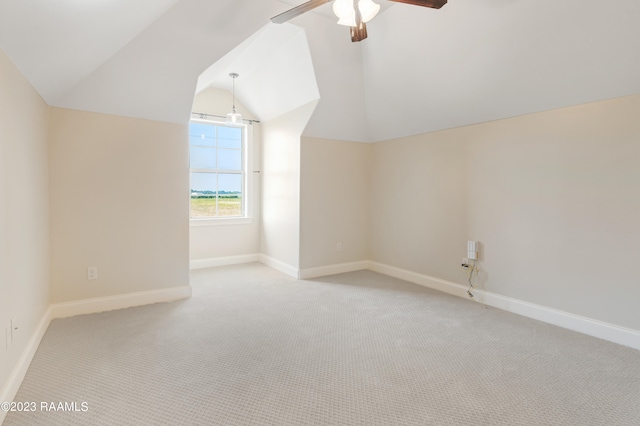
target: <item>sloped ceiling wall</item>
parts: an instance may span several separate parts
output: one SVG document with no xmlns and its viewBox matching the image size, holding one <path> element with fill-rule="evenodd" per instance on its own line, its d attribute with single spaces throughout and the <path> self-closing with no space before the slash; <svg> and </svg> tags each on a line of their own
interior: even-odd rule
<svg viewBox="0 0 640 426">
<path fill-rule="evenodd" d="M 120 0 L 80 2 L 76 0 L 28 0 L 22 1 L 0 0 L 0 45 L 48 104 L 55 104 L 61 96 L 125 46 L 130 41 L 174 5 L 178 0 Z"/>
<path fill-rule="evenodd" d="M 377 17 L 369 25 L 369 38 L 363 46 L 367 117 L 373 140 L 382 140 L 456 127 L 637 93 L 640 89 L 640 3 L 634 0 L 607 2 L 594 0 L 450 0 L 446 6 L 437 11 L 424 8 L 397 6 Z"/>
<path fill-rule="evenodd" d="M 22 2 L 0 0 L 0 45 L 50 105 L 117 115 L 180 123 L 188 122 L 197 79 L 200 73 L 258 30 L 284 6 L 276 0 L 253 1 L 249 0 L 162 0 L 158 1 L 142 0 L 81 2 L 76 0 L 53 2 L 46 0 L 27 0 L 24 8 L 17 5 Z M 30 26 L 31 15 L 22 9 L 27 9 L 40 16 L 42 25 Z M 128 15 L 138 16 L 137 20 L 122 29 Z M 27 25 L 27 44 L 21 25 Z M 37 47 L 38 39 L 46 46 L 43 50 Z M 48 70 L 58 70 L 49 79 Z"/>
<path fill-rule="evenodd" d="M 365 106 L 365 88 L 363 78 L 362 43 L 351 43 L 348 28 L 337 25 L 334 17 L 330 18 L 308 13 L 296 19 L 294 23 L 305 28 L 314 65 L 317 82 L 321 98 L 302 136 L 351 141 L 370 141 L 369 126 Z"/>
<path fill-rule="evenodd" d="M 320 98 L 312 61 L 305 33 L 302 28 L 290 24 L 278 25 L 269 23 L 232 51 L 210 67 L 199 77 L 196 92 L 199 93 L 210 87 L 225 89 L 232 92 L 232 80 L 229 74 L 234 72 L 239 74 L 235 86 L 236 98 L 260 120 L 267 121 Z"/>
<path fill-rule="evenodd" d="M 265 17 L 275 13 L 277 2 L 272 1 L 230 0 L 217 1 L 191 0 L 182 0 L 131 41 L 120 51 L 75 87 L 59 102 L 58 106 L 164 121 L 183 123 L 188 121 L 198 75 L 205 69 L 250 36 L 265 24 Z"/>
<path fill-rule="evenodd" d="M 369 38 L 361 43 L 350 43 L 347 29 L 336 24 L 330 13 L 331 3 L 295 19 L 290 24 L 304 28 L 320 100 L 304 136 L 361 141 L 378 141 L 640 92 L 640 48 L 640 1 L 622 0 L 604 3 L 599 0 L 451 0 L 440 11 L 395 3 L 368 24 Z M 50 105 L 127 116 L 179 123 L 187 122 L 199 74 L 267 25 L 269 18 L 291 7 L 279 0 L 119 0 L 90 2 L 35 0 L 17 1 L 0 0 L 0 46 Z M 267 101 L 256 99 L 256 108 L 266 109 Z M 268 78 L 255 76 L 255 80 L 266 86 Z M 278 94 L 291 96 L 282 89 Z"/>
</svg>

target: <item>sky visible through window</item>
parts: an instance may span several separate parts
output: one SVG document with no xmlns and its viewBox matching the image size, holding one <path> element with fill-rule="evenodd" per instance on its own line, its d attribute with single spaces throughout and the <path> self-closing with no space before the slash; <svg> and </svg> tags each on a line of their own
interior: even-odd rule
<svg viewBox="0 0 640 426">
<path fill-rule="evenodd" d="M 243 180 L 242 128 L 208 124 L 194 122 L 190 124 L 190 156 L 191 178 L 191 217 L 238 216 L 242 216 Z"/>
</svg>

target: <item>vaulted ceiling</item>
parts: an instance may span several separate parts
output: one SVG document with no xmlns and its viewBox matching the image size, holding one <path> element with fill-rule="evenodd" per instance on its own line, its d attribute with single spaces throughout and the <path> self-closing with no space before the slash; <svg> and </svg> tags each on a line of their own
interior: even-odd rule
<svg viewBox="0 0 640 426">
<path fill-rule="evenodd" d="M 330 3 L 278 27 L 268 19 L 305 0 L 20 0 L 0 0 L 0 46 L 50 105 L 171 122 L 187 122 L 195 90 L 209 83 L 228 90 L 230 83 L 221 78 L 229 69 L 240 70 L 247 86 L 238 85 L 241 103 L 254 107 L 257 117 L 267 120 L 314 97 L 321 99 L 304 133 L 309 136 L 360 141 L 378 141 L 626 95 L 640 93 L 640 3 L 636 0 L 605 2 L 598 0 L 451 0 L 440 11 L 381 0 L 383 11 L 368 24 L 369 39 L 351 44 L 347 29 L 335 24 Z M 208 83 L 197 78 L 208 69 Z"/>
</svg>

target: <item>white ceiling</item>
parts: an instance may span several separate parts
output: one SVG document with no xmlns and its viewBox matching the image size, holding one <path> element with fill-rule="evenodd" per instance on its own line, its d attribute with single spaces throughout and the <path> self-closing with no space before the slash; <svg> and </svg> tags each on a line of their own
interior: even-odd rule
<svg viewBox="0 0 640 426">
<path fill-rule="evenodd" d="M 227 75 L 230 68 L 244 67 L 243 75 L 254 82 L 244 87 L 242 104 L 253 105 L 263 120 L 312 96 L 321 98 L 304 133 L 310 136 L 348 140 L 377 141 L 631 94 L 640 93 L 640 2 L 636 0 L 605 2 L 598 0 L 451 0 L 442 9 L 436 10 L 382 1 L 385 10 L 368 24 L 369 38 L 361 43 L 350 43 L 348 29 L 336 25 L 329 3 L 290 22 L 305 30 L 303 37 L 291 24 L 289 30 L 277 30 L 280 37 L 291 36 L 289 54 L 272 47 L 271 53 L 220 64 L 218 74 Z M 222 58 L 234 58 L 233 49 L 268 28 L 269 18 L 305 0 L 23 0 L 0 0 L 0 46 L 50 105 L 171 122 L 187 122 L 199 75 Z M 284 106 L 273 105 L 273 98 L 288 100 Z M 304 85 L 285 84 L 296 76 Z"/>
<path fill-rule="evenodd" d="M 54 1 L 40 0 L 0 0 L 0 45 L 48 103 L 53 104 L 69 89 L 120 50 L 132 39 L 175 4 L 178 0 L 58 0 Z"/>
</svg>

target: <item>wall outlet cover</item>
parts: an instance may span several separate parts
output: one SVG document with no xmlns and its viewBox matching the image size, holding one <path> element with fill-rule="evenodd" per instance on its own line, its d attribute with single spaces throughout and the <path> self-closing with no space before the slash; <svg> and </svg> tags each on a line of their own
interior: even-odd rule
<svg viewBox="0 0 640 426">
<path fill-rule="evenodd" d="M 97 266 L 89 266 L 87 272 L 87 279 L 90 280 L 97 280 L 98 278 L 98 271 Z"/>
</svg>

